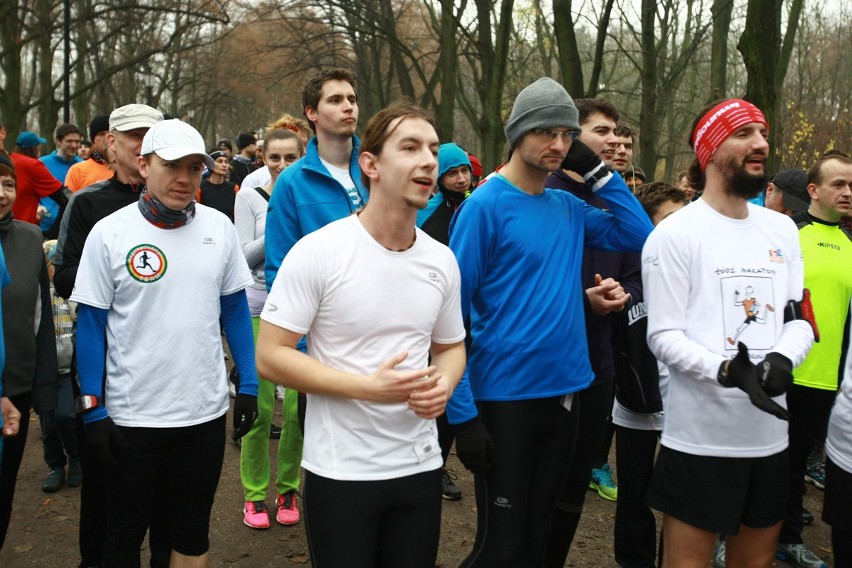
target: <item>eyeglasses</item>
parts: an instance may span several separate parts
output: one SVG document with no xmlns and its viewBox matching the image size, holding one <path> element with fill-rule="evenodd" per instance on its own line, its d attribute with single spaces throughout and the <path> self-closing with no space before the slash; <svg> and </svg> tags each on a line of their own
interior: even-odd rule
<svg viewBox="0 0 852 568">
<path fill-rule="evenodd" d="M 557 136 L 561 136 L 562 140 L 566 142 L 572 141 L 578 137 L 581 131 L 577 130 L 569 130 L 561 131 L 545 129 L 533 129 L 532 132 L 539 138 L 549 141 L 555 140 Z"/>
</svg>

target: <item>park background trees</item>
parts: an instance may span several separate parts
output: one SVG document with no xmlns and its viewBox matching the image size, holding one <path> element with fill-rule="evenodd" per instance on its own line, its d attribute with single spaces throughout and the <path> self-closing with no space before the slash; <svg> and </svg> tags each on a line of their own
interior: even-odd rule
<svg viewBox="0 0 852 568">
<path fill-rule="evenodd" d="M 518 90 L 544 74 L 560 80 L 574 97 L 599 96 L 611 99 L 639 134 L 637 163 L 660 179 L 670 179 L 691 160 L 687 139 L 694 114 L 710 100 L 743 95 L 766 111 L 772 126 L 770 169 L 805 166 L 831 148 L 848 150 L 852 124 L 849 113 L 852 41 L 848 33 L 850 8 L 840 1 L 815 3 L 795 0 L 357 0 L 6 0 L 0 3 L 0 114 L 12 139 L 22 129 L 36 130 L 49 139 L 68 108 L 69 118 L 84 128 L 92 116 L 129 102 L 145 102 L 197 126 L 209 143 L 244 130 L 258 130 L 283 112 L 301 116 L 301 87 L 322 66 L 345 66 L 356 72 L 362 120 L 397 98 L 407 96 L 432 111 L 442 140 L 454 140 L 481 157 L 488 170 L 505 159 L 506 146 L 502 128 Z M 66 34 L 63 13 L 67 4 L 70 15 Z M 68 79 L 67 104 L 63 86 Z"/>
</svg>

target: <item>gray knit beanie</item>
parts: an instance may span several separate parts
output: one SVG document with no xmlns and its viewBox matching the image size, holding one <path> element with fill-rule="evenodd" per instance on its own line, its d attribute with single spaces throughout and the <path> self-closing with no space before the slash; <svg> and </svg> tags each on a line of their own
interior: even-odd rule
<svg viewBox="0 0 852 568">
<path fill-rule="evenodd" d="M 504 129 L 510 148 L 514 148 L 518 139 L 531 130 L 541 128 L 567 127 L 573 129 L 580 130 L 578 111 L 570 95 L 560 84 L 548 77 L 542 77 L 522 90 L 516 97 L 509 119 Z"/>
</svg>

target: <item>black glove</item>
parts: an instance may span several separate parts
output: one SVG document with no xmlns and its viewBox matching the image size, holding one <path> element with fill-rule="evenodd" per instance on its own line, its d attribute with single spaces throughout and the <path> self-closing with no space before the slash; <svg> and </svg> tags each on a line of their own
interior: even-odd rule
<svg viewBox="0 0 852 568">
<path fill-rule="evenodd" d="M 762 389 L 759 381 L 757 367 L 750 362 L 747 345 L 738 341 L 738 353 L 732 360 L 723 362 L 720 368 L 717 379 L 722 386 L 729 388 L 734 386 L 747 393 L 752 404 L 759 409 L 773 415 L 782 420 L 789 420 L 789 412 L 772 400 L 768 394 Z"/>
<path fill-rule="evenodd" d="M 602 161 L 598 155 L 582 142 L 578 139 L 574 139 L 572 142 L 568 152 L 561 165 L 561 168 L 575 172 L 586 178 L 586 175 L 592 172 L 601 166 L 605 167 Z"/>
<path fill-rule="evenodd" d="M 232 440 L 237 441 L 250 431 L 258 415 L 257 397 L 252 395 L 238 393 L 236 396 L 233 409 L 233 418 L 234 430 L 232 434 Z"/>
<path fill-rule="evenodd" d="M 787 357 L 775 352 L 770 352 L 757 367 L 758 377 L 761 386 L 766 393 L 772 397 L 781 395 L 787 392 L 792 384 L 794 378 L 792 372 L 792 363 Z"/>
<path fill-rule="evenodd" d="M 493 468 L 495 462 L 493 440 L 478 416 L 466 422 L 454 426 L 456 433 L 456 450 L 457 456 L 466 469 L 474 473 L 484 473 Z"/>
<path fill-rule="evenodd" d="M 123 450 L 130 446 L 110 417 L 91 423 L 85 425 L 85 441 L 90 451 L 107 466 L 117 467 L 118 464 L 113 453 L 113 447 Z"/>
</svg>

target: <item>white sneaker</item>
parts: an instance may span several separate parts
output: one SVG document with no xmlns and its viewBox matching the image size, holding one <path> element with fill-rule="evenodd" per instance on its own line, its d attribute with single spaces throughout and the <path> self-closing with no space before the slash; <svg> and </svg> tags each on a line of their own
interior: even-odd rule
<svg viewBox="0 0 852 568">
<path fill-rule="evenodd" d="M 285 387 L 282 385 L 276 385 L 275 389 L 275 393 L 277 400 L 282 401 L 284 400 L 285 396 Z"/>
<path fill-rule="evenodd" d="M 726 546 L 724 540 L 717 540 L 714 547 L 713 556 L 713 568 L 726 568 Z"/>
<path fill-rule="evenodd" d="M 793 566 L 797 568 L 826 568 L 826 564 L 820 559 L 803 544 L 799 543 L 777 543 L 776 550 L 776 558 L 785 561 Z"/>
</svg>

